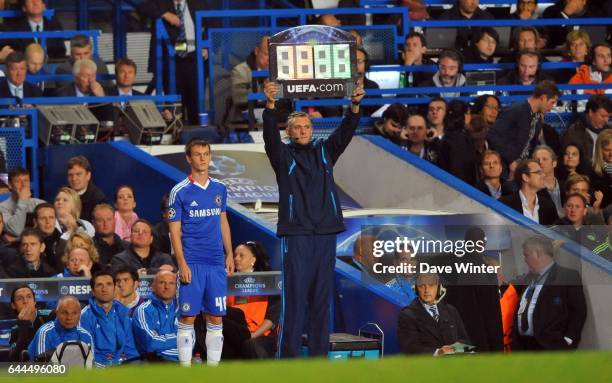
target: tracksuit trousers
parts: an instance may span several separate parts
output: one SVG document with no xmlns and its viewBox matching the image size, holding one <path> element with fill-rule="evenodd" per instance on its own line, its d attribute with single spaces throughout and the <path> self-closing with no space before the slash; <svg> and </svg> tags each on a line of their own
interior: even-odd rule
<svg viewBox="0 0 612 383">
<path fill-rule="evenodd" d="M 325 235 L 305 235 L 285 236 L 281 238 L 281 253 L 283 264 L 283 281 L 281 314 L 277 356 L 285 358 L 301 356 L 303 330 L 307 328 L 309 356 L 322 356 L 327 355 L 329 348 L 329 327 L 330 307 L 334 286 L 334 274 L 336 250 L 336 234 L 327 234 Z M 305 327 L 306 317 L 308 321 Z"/>
</svg>

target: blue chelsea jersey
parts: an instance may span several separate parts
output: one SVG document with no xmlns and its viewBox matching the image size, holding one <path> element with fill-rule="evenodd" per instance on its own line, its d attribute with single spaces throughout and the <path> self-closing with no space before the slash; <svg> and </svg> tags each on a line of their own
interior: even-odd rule
<svg viewBox="0 0 612 383">
<path fill-rule="evenodd" d="M 226 211 L 227 190 L 224 184 L 210 177 L 204 186 L 196 184 L 190 176 L 172 188 L 169 198 L 169 221 L 174 222 L 181 221 L 183 256 L 188 264 L 198 264 L 225 265 L 225 260 L 221 227 L 221 213 Z"/>
</svg>

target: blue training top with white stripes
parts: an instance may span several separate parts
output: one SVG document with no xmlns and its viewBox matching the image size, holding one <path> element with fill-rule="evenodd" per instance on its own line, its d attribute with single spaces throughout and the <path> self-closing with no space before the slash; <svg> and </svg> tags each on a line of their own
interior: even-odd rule
<svg viewBox="0 0 612 383">
<path fill-rule="evenodd" d="M 221 213 L 226 211 L 227 190 L 224 184 L 210 177 L 204 186 L 196 184 L 190 176 L 173 187 L 169 197 L 169 221 L 174 222 L 181 221 L 183 255 L 188 264 L 197 264 L 224 265 L 225 261 L 221 228 Z"/>
</svg>

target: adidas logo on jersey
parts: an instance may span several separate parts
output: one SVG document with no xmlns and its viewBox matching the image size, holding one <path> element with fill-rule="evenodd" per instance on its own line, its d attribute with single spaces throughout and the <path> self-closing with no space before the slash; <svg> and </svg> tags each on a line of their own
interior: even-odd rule
<svg viewBox="0 0 612 383">
<path fill-rule="evenodd" d="M 192 207 L 197 207 L 198 205 L 198 204 L 194 199 L 190 205 Z"/>
</svg>

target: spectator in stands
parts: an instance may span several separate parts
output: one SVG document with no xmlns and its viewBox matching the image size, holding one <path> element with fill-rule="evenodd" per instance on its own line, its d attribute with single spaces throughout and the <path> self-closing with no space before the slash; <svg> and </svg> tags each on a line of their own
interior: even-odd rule
<svg viewBox="0 0 612 383">
<path fill-rule="evenodd" d="M 557 210 L 559 216 L 563 215 L 563 201 L 565 201 L 565 190 L 560 181 L 555 177 L 555 170 L 557 166 L 557 155 L 551 148 L 545 145 L 539 145 L 533 150 L 532 159 L 538 162 L 544 174 L 544 182 L 546 190 L 550 196 Z"/>
<path fill-rule="evenodd" d="M 16 98 L 20 104 L 23 98 L 38 97 L 42 97 L 42 91 L 35 85 L 26 82 L 27 66 L 24 54 L 19 51 L 15 51 L 6 58 L 6 78 L 0 81 L 0 98 Z"/>
<path fill-rule="evenodd" d="M 407 112 L 406 108 L 403 104 L 395 103 L 389 106 L 383 113 L 382 117 L 383 121 L 377 121 L 374 126 L 374 132 L 399 145 L 401 145 L 401 141 L 402 125 L 405 119 Z"/>
<path fill-rule="evenodd" d="M 469 339 L 462 320 L 457 310 L 452 305 L 441 302 L 446 293 L 437 274 L 418 274 L 416 281 L 416 287 L 417 299 L 414 299 L 410 305 L 402 310 L 399 315 L 397 333 L 401 352 L 407 354 L 428 354 L 434 356 L 453 353 L 460 350 L 455 350 L 452 345 L 457 342 L 469 344 Z"/>
<path fill-rule="evenodd" d="M 475 151 L 477 159 L 482 157 L 482 155 L 489 147 L 488 143 L 486 139 L 488 132 L 489 126 L 481 115 L 471 115 L 469 123 L 465 127 L 471 139 L 473 148 Z"/>
<path fill-rule="evenodd" d="M 540 49 L 540 43 L 542 40 L 542 35 L 540 31 L 534 27 L 526 26 L 518 27 L 512 29 L 509 54 L 500 60 L 501 63 L 515 63 L 517 54 L 522 51 L 525 50 L 535 51 L 539 53 Z M 545 57 L 540 57 L 542 61 L 546 61 Z"/>
<path fill-rule="evenodd" d="M 544 190 L 545 186 L 544 181 L 544 173 L 537 161 L 529 159 L 518 162 L 515 174 L 515 181 L 519 190 L 511 195 L 502 197 L 498 200 L 503 203 L 532 220 L 542 225 L 551 225 L 558 220 L 557 210 L 548 193 Z"/>
<path fill-rule="evenodd" d="M 108 96 L 125 96 L 142 95 L 144 94 L 133 88 L 137 73 L 137 66 L 135 62 L 128 58 L 122 58 L 115 63 L 116 86 L 110 88 L 106 91 Z"/>
<path fill-rule="evenodd" d="M 222 359 L 251 358 L 263 359 L 274 357 L 276 338 L 275 329 L 279 322 L 281 300 L 276 297 L 256 296 L 248 296 L 246 297 L 227 297 L 227 313 L 223 320 L 223 330 L 225 339 L 223 347 Z M 250 241 L 239 244 L 234 250 L 234 261 L 236 272 L 245 273 L 262 272 L 271 271 L 267 255 L 264 248 L 260 243 Z"/>
<path fill-rule="evenodd" d="M 373 266 L 376 260 L 373 255 L 373 245 L 376 238 L 374 235 L 364 234 L 360 234 L 353 244 L 353 255 L 351 259 L 351 265 L 359 270 L 363 273 L 369 274 L 373 274 Z"/>
<path fill-rule="evenodd" d="M 455 87 L 464 86 L 466 82 L 466 79 L 463 73 L 463 58 L 460 52 L 455 50 L 448 49 L 441 52 L 438 59 L 438 71 L 430 78 L 418 85 L 421 87 Z M 458 97 L 462 94 L 458 92 L 440 92 L 440 97 Z M 463 2 L 467 0 L 459 0 Z"/>
<path fill-rule="evenodd" d="M 198 125 L 198 82 L 194 80 L 194 75 L 197 71 L 196 61 L 200 59 L 208 60 L 208 50 L 204 49 L 201 53 L 196 52 L 195 15 L 197 11 L 209 10 L 210 6 L 206 0 L 148 0 L 140 3 L 136 9 L 141 16 L 153 20 L 151 33 L 150 52 L 155 52 L 155 20 L 159 18 L 163 20 L 165 28 L 175 49 L 176 77 L 176 84 L 177 92 L 181 95 L 183 104 L 183 119 L 191 125 Z M 149 72 L 155 73 L 155 55 L 149 55 Z M 214 19 L 206 22 L 208 28 L 213 27 L 215 23 Z M 165 69 L 168 67 L 165 61 L 164 63 Z M 209 65 L 205 63 L 205 68 Z M 162 91 L 158 89 L 158 93 Z"/>
<path fill-rule="evenodd" d="M 48 277 L 54 274 L 54 270 L 42 259 L 45 248 L 43 236 L 41 232 L 37 229 L 26 228 L 22 232 L 20 240 L 20 247 L 21 255 L 14 264 L 10 265 L 6 271 L 7 275 L 11 278 L 41 278 Z"/>
<path fill-rule="evenodd" d="M 57 31 L 63 31 L 62 25 L 56 17 L 47 18 L 42 15 L 46 9 L 46 3 L 42 0 L 21 0 L 21 8 L 24 13 L 23 17 L 16 18 L 12 20 L 10 30 L 16 32 L 34 32 Z M 52 38 L 46 40 L 47 48 L 47 52 L 50 57 L 56 59 L 63 59 L 66 55 L 66 50 L 63 38 Z M 16 39 L 14 46 L 16 50 L 23 52 L 30 43 L 34 42 L 39 43 L 41 40 L 38 36 L 31 39 Z"/>
<path fill-rule="evenodd" d="M 500 154 L 492 150 L 487 150 L 483 153 L 480 165 L 480 180 L 476 187 L 484 193 L 496 199 L 512 194 L 514 191 L 514 187 L 511 182 L 505 181 L 502 178 L 502 160 Z"/>
<path fill-rule="evenodd" d="M 542 18 L 547 19 L 565 19 L 586 18 L 595 17 L 587 5 L 587 0 L 561 0 L 545 9 L 542 15 Z M 568 32 L 575 28 L 572 26 L 550 26 L 547 28 L 548 36 L 546 48 L 555 48 L 563 43 Z"/>
<path fill-rule="evenodd" d="M 440 15 L 439 20 L 487 20 L 494 19 L 493 15 L 486 11 L 479 8 L 479 0 L 457 0 L 457 2 L 451 9 L 446 11 Z M 465 27 L 459 27 L 457 33 L 457 38 L 454 46 L 461 49 L 467 48 L 473 34 L 479 28 Z"/>
<path fill-rule="evenodd" d="M 62 257 L 66 241 L 61 238 L 61 234 L 56 227 L 56 217 L 54 205 L 44 202 L 34 208 L 34 227 L 41 231 L 44 237 L 45 250 L 43 260 L 57 272 L 61 271 L 63 267 Z"/>
<path fill-rule="evenodd" d="M 114 270 L 124 265 L 128 265 L 135 268 L 139 274 L 144 275 L 148 274 L 150 275 L 155 274 L 160 270 L 174 271 L 175 267 L 171 257 L 167 254 L 159 252 L 152 248 L 152 227 L 150 223 L 143 219 L 139 219 L 132 225 L 131 232 L 131 244 L 127 249 L 113 257 L 111 261 L 111 266 Z"/>
<path fill-rule="evenodd" d="M 509 168 L 510 178 L 515 171 L 518 161 L 529 158 L 532 150 L 536 145 L 542 126 L 543 115 L 551 110 L 557 102 L 560 92 L 556 85 L 551 81 L 541 81 L 535 88 L 532 95 L 527 101 L 511 105 L 503 109 L 500 116 L 490 129 L 487 139 L 492 149 L 498 151 L 501 155 L 505 164 Z"/>
<path fill-rule="evenodd" d="M 178 362 L 177 339 L 176 340 L 178 317 L 178 303 L 176 295 L 177 285 L 177 274 L 167 270 L 160 270 L 155 276 L 152 284 L 153 294 L 152 298 L 137 308 L 136 313 L 132 321 L 132 328 L 137 349 L 146 360 L 153 361 L 161 360 Z"/>
<path fill-rule="evenodd" d="M 428 58 L 425 58 L 424 55 L 427 51 L 427 42 L 425 37 L 422 33 L 414 32 L 410 32 L 406 37 L 400 64 L 407 66 L 415 65 L 436 65 L 433 61 Z M 400 84 L 401 87 L 413 87 L 426 81 L 429 77 L 429 72 L 423 71 L 409 71 L 404 74 L 405 77 L 404 84 Z"/>
<path fill-rule="evenodd" d="M 108 69 L 103 61 L 97 56 L 93 54 L 93 47 L 90 39 L 88 36 L 80 35 L 75 35 L 70 42 L 70 57 L 58 66 L 55 72 L 58 75 L 62 75 L 73 74 L 74 65 L 76 61 L 85 59 L 93 61 L 96 66 L 96 73 L 102 75 L 109 75 Z M 105 86 L 109 87 L 112 86 L 112 82 L 107 80 L 100 82 Z M 67 83 L 65 82 L 58 82 L 58 88 L 60 88 Z"/>
<path fill-rule="evenodd" d="M 75 61 L 73 68 L 72 74 L 74 77 L 74 81 L 57 90 L 57 97 L 94 97 L 92 96 L 102 97 L 106 95 L 103 87 L 96 79 L 97 66 L 94 61 L 87 59 L 80 59 Z"/>
<path fill-rule="evenodd" d="M 332 27 L 340 27 L 342 24 L 341 20 L 336 17 L 335 15 L 331 14 L 321 14 L 316 20 L 316 24 Z"/>
<path fill-rule="evenodd" d="M 588 212 L 587 205 L 587 200 L 580 194 L 576 193 L 568 195 L 564 205 L 563 213 L 563 217 L 556 222 L 555 230 L 561 233 L 571 240 L 591 250 L 595 249 L 605 238 L 605 235 L 595 227 L 586 225 L 586 216 Z"/>
<path fill-rule="evenodd" d="M 19 237 L 26 224 L 28 214 L 32 214 L 36 206 L 46 201 L 33 197 L 30 187 L 30 173 L 27 169 L 18 167 L 11 170 L 8 176 L 9 189 L 11 190 L 11 197 L 0 203 L 0 211 L 3 217 L 5 231 L 9 234 L 15 237 Z"/>
<path fill-rule="evenodd" d="M 612 73 L 611 69 L 612 57 L 612 51 L 610 46 L 606 43 L 599 43 L 592 46 L 589 56 L 585 65 L 580 66 L 574 76 L 570 79 L 569 84 L 612 84 Z M 586 89 L 584 90 L 578 90 L 577 93 L 594 94 L 606 94 L 611 91 L 608 89 Z"/>
<path fill-rule="evenodd" d="M 497 85 L 535 85 L 541 81 L 548 78 L 547 76 L 543 75 L 540 69 L 540 56 L 538 52 L 533 50 L 522 50 L 524 51 L 519 51 L 516 57 L 516 69 L 508 73 L 497 81 Z M 511 91 L 509 92 L 503 92 L 512 95 L 529 95 L 531 91 Z"/>
<path fill-rule="evenodd" d="M 126 185 L 120 185 L 115 192 L 115 205 L 116 209 L 115 214 L 115 232 L 122 240 L 129 241 L 131 234 L 131 226 L 138 220 L 138 216 L 134 210 L 136 206 L 135 194 L 131 186 Z"/>
<path fill-rule="evenodd" d="M 169 229 L 169 209 L 168 205 L 169 193 L 165 193 L 162 197 L 160 201 L 160 207 L 162 219 L 160 222 L 153 227 L 153 234 L 154 238 L 153 243 L 153 247 L 158 251 L 164 253 L 169 254 L 174 258 L 170 240 Z"/>
<path fill-rule="evenodd" d="M 363 47 L 363 39 L 360 33 L 357 31 L 353 29 L 348 31 L 355 39 L 356 46 L 359 47 Z"/>
<path fill-rule="evenodd" d="M 9 342 L 9 352 L 8 361 L 13 362 L 24 362 L 27 360 L 22 360 L 22 353 L 34 337 L 39 328 L 53 317 L 51 310 L 42 310 L 37 308 L 34 292 L 30 286 L 26 284 L 21 284 L 12 289 L 10 301 L 11 308 L 15 314 L 16 324 L 11 330 Z"/>
<path fill-rule="evenodd" d="M 64 257 L 66 265 L 63 272 L 55 276 L 57 277 L 85 277 L 90 278 L 95 271 L 95 269 L 99 269 L 91 254 L 85 248 L 68 245 Z"/>
<path fill-rule="evenodd" d="M 93 223 L 95 230 L 95 234 L 93 238 L 94 243 L 100 256 L 100 263 L 103 265 L 109 265 L 114 255 L 123 252 L 129 245 L 118 236 L 115 232 L 115 210 L 111 205 L 104 203 L 96 205 L 93 211 Z"/>
<path fill-rule="evenodd" d="M 517 0 L 515 13 L 511 15 L 518 19 L 525 20 L 533 20 L 537 19 L 537 12 L 538 0 Z"/>
<path fill-rule="evenodd" d="M 587 215 L 585 219 L 585 224 L 590 225 L 605 225 L 604 215 L 601 206 L 603 199 L 603 193 L 597 189 L 591 196 L 590 189 L 590 180 L 588 176 L 578 174 L 574 174 L 569 176 L 565 183 L 565 194 L 567 195 L 577 193 L 582 195 L 587 202 Z"/>
<path fill-rule="evenodd" d="M 445 121 L 445 133 L 440 145 L 439 154 L 438 165 L 443 169 L 467 183 L 474 186 L 477 181 L 478 163 L 476 149 L 469 133 L 466 129 L 466 117 L 469 113 L 469 109 L 467 104 L 458 100 L 452 100 L 448 105 Z"/>
<path fill-rule="evenodd" d="M 83 156 L 71 157 L 67 164 L 67 177 L 68 185 L 79 194 L 82 205 L 82 218 L 85 220 L 90 221 L 92 216 L 92 212 L 95 206 L 105 202 L 106 198 L 102 190 L 95 185 L 91 179 L 91 166 L 89 160 Z"/>
<path fill-rule="evenodd" d="M 80 218 L 81 210 L 81 201 L 78 195 L 73 189 L 66 187 L 59 188 L 59 190 L 54 201 L 54 205 L 57 219 L 56 224 L 56 228 L 61 232 L 61 238 L 66 240 L 70 238 L 71 234 L 77 231 L 82 231 L 91 236 L 95 235 L 95 230 L 92 224 L 88 221 Z"/>
<path fill-rule="evenodd" d="M 116 295 L 114 298 L 128 308 L 128 313 L 131 319 L 135 310 L 146 301 L 138 292 L 139 284 L 139 274 L 135 269 L 129 266 L 119 267 L 115 272 L 115 291 Z"/>
<path fill-rule="evenodd" d="M 430 140 L 438 138 L 438 139 L 442 139 L 445 130 L 444 123 L 447 110 L 447 102 L 441 97 L 433 97 L 429 103 L 427 109 L 427 115 L 428 131 L 427 135 Z"/>
<path fill-rule="evenodd" d="M 259 78 L 254 82 L 252 76 L 252 71 L 265 70 L 269 70 L 269 57 L 268 52 L 269 36 L 264 36 L 259 42 L 252 52 L 248 55 L 245 61 L 238 64 L 232 69 L 230 77 L 231 83 L 231 105 L 227 118 L 231 121 L 239 121 L 244 120 L 241 113 L 247 109 L 248 105 L 248 94 L 257 92 L 263 90 L 263 78 Z M 256 85 L 255 89 L 252 85 Z"/>
<path fill-rule="evenodd" d="M 73 296 L 67 295 L 60 298 L 56 310 L 56 319 L 41 326 L 36 333 L 28 347 L 28 352 L 30 361 L 49 361 L 51 356 L 58 346 L 65 342 L 72 341 L 80 342 L 84 346 L 87 351 L 93 351 L 94 345 L 92 334 L 80 325 L 81 313 L 80 302 Z"/>
<path fill-rule="evenodd" d="M 419 114 L 414 114 L 407 116 L 404 127 L 401 134 L 405 141 L 401 144 L 411 153 L 418 156 L 420 158 L 433 163 L 437 162 L 439 146 L 439 139 L 427 141 L 427 130 L 425 118 Z"/>
<path fill-rule="evenodd" d="M 499 44 L 499 34 L 493 27 L 483 27 L 476 30 L 472 35 L 471 45 L 464 52 L 465 63 L 494 63 L 494 56 L 496 52 L 496 49 Z"/>
<path fill-rule="evenodd" d="M 595 144 L 595 152 L 593 160 L 593 172 L 591 173 L 593 190 L 600 190 L 603 194 L 603 200 L 601 204 L 603 209 L 607 208 L 612 202 L 612 130 L 608 129 L 599 134 Z"/>
<path fill-rule="evenodd" d="M 575 270 L 565 268 L 555 263 L 554 258 L 554 249 L 552 241 L 544 237 L 539 236 L 528 238 L 523 244 L 523 251 L 525 262 L 529 270 L 529 274 L 517 280 L 516 286 L 520 297 L 520 302 L 515 319 L 512 350 L 559 350 L 576 349 L 579 345 L 582 331 L 586 318 L 586 304 L 580 276 Z"/>
<path fill-rule="evenodd" d="M 408 14 L 411 21 L 421 21 L 429 19 L 429 14 L 424 0 L 400 0 L 399 4 L 407 7 L 409 11 Z"/>
<path fill-rule="evenodd" d="M 367 53 L 364 48 L 356 48 L 357 77 L 358 84 L 363 86 L 364 89 L 379 89 L 379 85 L 375 82 L 367 78 L 366 74 L 369 70 L 369 57 Z M 367 117 L 374 113 L 378 109 L 380 108 L 380 105 L 374 105 L 370 106 L 362 106 L 362 114 Z M 380 98 L 379 94 L 375 96 L 370 95 L 370 98 Z"/>
<path fill-rule="evenodd" d="M 47 61 L 47 57 L 43 48 L 39 43 L 33 43 L 28 45 L 25 51 L 25 55 L 27 68 L 27 79 L 31 76 L 48 75 L 51 74 L 47 72 L 44 67 Z M 34 83 L 43 93 L 43 96 L 51 96 L 52 82 L 44 80 L 41 80 Z"/>
<path fill-rule="evenodd" d="M 496 122 L 498 116 L 501 109 L 501 103 L 498 97 L 494 95 L 488 94 L 479 96 L 474 102 L 474 105 L 472 109 L 472 114 L 481 115 L 489 128 Z"/>
<path fill-rule="evenodd" d="M 115 278 L 109 271 L 100 271 L 91 278 L 90 283 L 92 295 L 87 306 L 82 309 L 81 314 L 80 325 L 92 335 L 95 347 L 94 352 L 95 364 L 99 367 L 117 365 L 139 359 L 140 355 L 136 349 L 131 326 L 131 320 L 128 314 L 128 309 L 122 304 L 114 299 L 115 295 Z"/>
<path fill-rule="evenodd" d="M 571 142 L 563 147 L 561 166 L 558 167 L 557 172 L 557 177 L 564 182 L 571 174 L 578 174 L 587 175 L 589 172 L 589 165 L 588 160 L 578 146 L 574 143 Z"/>
<path fill-rule="evenodd" d="M 609 120 L 612 109 L 612 101 L 605 95 L 592 95 L 587 102 L 585 110 L 580 116 L 564 133 L 562 137 L 562 141 L 563 145 L 574 143 L 579 146 L 581 152 L 590 164 L 595 150 L 594 143 L 600 133 L 604 130 L 610 128 Z"/>
<path fill-rule="evenodd" d="M 591 44 L 591 41 L 588 33 L 583 30 L 573 30 L 567 34 L 565 45 L 565 56 L 562 61 L 567 62 L 572 62 L 582 64 L 587 60 Z M 577 73 L 577 68 L 567 68 L 561 69 L 554 70 L 555 81 L 559 83 L 566 83 Z"/>
</svg>

